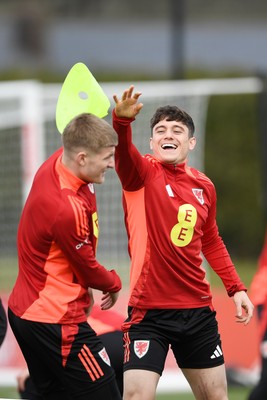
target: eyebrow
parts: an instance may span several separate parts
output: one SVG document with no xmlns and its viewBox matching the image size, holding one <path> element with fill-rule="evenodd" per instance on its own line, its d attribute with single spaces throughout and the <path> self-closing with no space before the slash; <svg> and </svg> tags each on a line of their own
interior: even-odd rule
<svg viewBox="0 0 267 400">
<path fill-rule="evenodd" d="M 173 128 L 177 128 L 177 127 L 183 131 L 185 131 L 185 128 L 182 126 L 184 125 L 176 124 L 171 127 Z M 166 129 L 168 128 L 164 125 L 160 125 L 156 127 L 155 126 L 155 131 L 159 130 L 157 129 L 162 129 L 162 128 Z"/>
</svg>

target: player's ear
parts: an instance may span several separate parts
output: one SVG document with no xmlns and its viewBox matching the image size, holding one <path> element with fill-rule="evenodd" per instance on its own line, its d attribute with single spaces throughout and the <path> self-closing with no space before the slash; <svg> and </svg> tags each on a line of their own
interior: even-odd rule
<svg viewBox="0 0 267 400">
<path fill-rule="evenodd" d="M 196 142 L 196 137 L 194 136 L 190 138 L 189 141 L 189 149 L 192 150 L 195 148 Z"/>
<path fill-rule="evenodd" d="M 86 162 L 86 160 L 87 154 L 85 152 L 81 151 L 82 152 L 77 153 L 76 158 L 76 162 L 77 160 L 78 165 L 82 167 L 85 166 Z"/>
</svg>

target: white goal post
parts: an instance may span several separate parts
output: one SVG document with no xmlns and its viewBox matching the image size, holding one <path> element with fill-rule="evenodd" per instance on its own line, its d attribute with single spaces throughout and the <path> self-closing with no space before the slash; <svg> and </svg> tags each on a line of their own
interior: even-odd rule
<svg viewBox="0 0 267 400">
<path fill-rule="evenodd" d="M 16 233 L 20 212 L 29 190 L 34 174 L 39 166 L 55 149 L 61 145 L 61 137 L 56 128 L 55 121 L 55 113 L 57 100 L 62 84 L 45 84 L 35 81 L 0 82 L 0 142 L 1 146 L 0 169 L 0 227 L 1 231 L 0 240 L 0 268 L 1 266 L 1 257 L 16 259 Z M 144 106 L 133 125 L 134 135 L 134 142 L 142 153 L 149 152 L 150 120 L 155 110 L 159 106 L 167 104 L 175 104 L 184 109 L 192 116 L 196 126 L 197 146 L 190 160 L 190 164 L 203 171 L 204 159 L 205 129 L 209 100 L 212 95 L 260 93 L 263 89 L 263 83 L 259 78 L 253 77 L 247 78 L 212 79 L 181 81 L 166 81 L 102 83 L 101 86 L 109 98 L 113 108 L 114 101 L 112 97 L 115 93 L 120 96 L 124 90 L 133 84 L 136 90 L 142 92 L 141 100 Z M 115 172 L 111 170 L 107 175 L 105 184 L 96 187 L 98 201 L 100 228 L 100 236 L 98 252 L 98 259 L 108 267 L 115 267 L 122 277 L 128 275 L 127 266 L 128 262 L 127 241 L 124 225 L 121 204 L 121 188 Z M 106 119 L 111 123 L 111 109 Z"/>
</svg>

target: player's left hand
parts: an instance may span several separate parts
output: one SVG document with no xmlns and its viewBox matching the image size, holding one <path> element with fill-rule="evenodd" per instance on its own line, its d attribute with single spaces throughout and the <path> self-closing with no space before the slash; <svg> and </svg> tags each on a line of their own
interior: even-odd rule
<svg viewBox="0 0 267 400">
<path fill-rule="evenodd" d="M 251 319 L 253 315 L 253 313 L 254 307 L 247 294 L 245 291 L 239 291 L 234 294 L 233 299 L 236 306 L 236 322 L 240 323 L 244 323 L 244 325 L 247 325 Z"/>
<path fill-rule="evenodd" d="M 101 304 L 100 306 L 102 310 L 107 310 L 113 306 L 116 302 L 119 296 L 119 292 L 112 293 L 108 292 L 107 293 L 103 293 L 103 295 L 101 299 Z"/>
<path fill-rule="evenodd" d="M 143 104 L 139 102 L 138 103 L 140 95 L 141 97 L 141 92 L 135 92 L 134 94 L 134 87 L 132 84 L 130 87 L 123 92 L 121 99 L 119 99 L 117 95 L 114 95 L 113 98 L 115 102 L 115 112 L 118 118 L 135 118 L 135 116 L 139 113 L 143 106 Z"/>
</svg>

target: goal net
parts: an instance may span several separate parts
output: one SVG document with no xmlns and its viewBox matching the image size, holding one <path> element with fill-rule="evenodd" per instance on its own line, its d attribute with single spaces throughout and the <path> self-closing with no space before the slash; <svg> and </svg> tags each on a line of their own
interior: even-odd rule
<svg viewBox="0 0 267 400">
<path fill-rule="evenodd" d="M 61 145 L 61 137 L 56 128 L 55 121 L 55 114 L 57 99 L 62 85 L 56 84 L 44 84 L 34 81 L 0 82 L 0 146 L 1 152 L 0 165 L 0 269 L 4 266 L 16 269 L 16 240 L 17 228 L 21 211 L 31 185 L 33 177 L 39 165 Z M 145 105 L 133 124 L 133 135 L 135 144 L 141 153 L 149 153 L 150 120 L 157 107 L 168 104 L 177 105 L 188 112 L 193 118 L 196 127 L 197 147 L 190 155 L 190 165 L 203 171 L 205 138 L 205 128 L 210 96 L 215 95 L 250 93 L 260 93 L 262 89 L 262 82 L 257 78 L 250 78 L 180 81 L 138 82 L 133 83 L 136 90 L 142 92 L 141 102 Z M 121 202 L 121 187 L 115 171 L 108 171 L 104 185 L 96 185 L 100 234 L 97 259 L 108 268 L 115 268 L 123 279 L 128 279 L 129 261 L 123 212 Z M 110 99 L 112 105 L 109 114 L 106 118 L 111 123 L 111 110 L 114 103 L 112 97 L 114 93 L 120 96 L 131 83 L 106 83 L 101 85 L 104 91 Z"/>
</svg>

